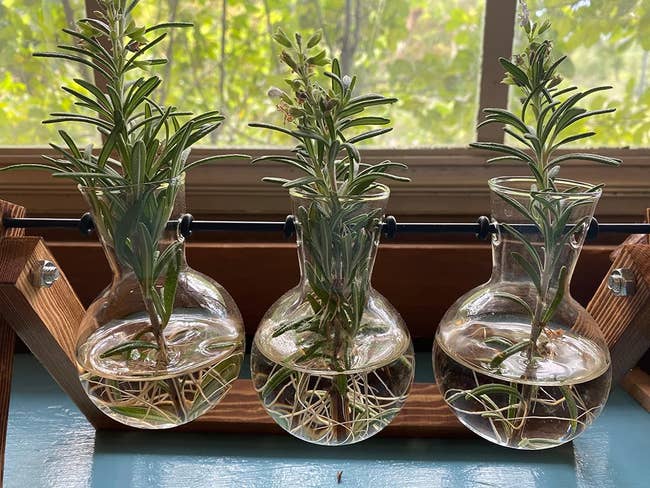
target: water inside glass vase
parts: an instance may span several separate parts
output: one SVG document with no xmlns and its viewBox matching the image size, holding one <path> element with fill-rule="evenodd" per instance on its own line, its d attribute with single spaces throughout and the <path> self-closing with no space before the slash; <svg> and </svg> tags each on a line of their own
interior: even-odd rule
<svg viewBox="0 0 650 488">
<path fill-rule="evenodd" d="M 326 445 L 343 445 L 361 441 L 382 430 L 398 413 L 404 402 L 413 379 L 414 361 L 410 336 L 400 316 L 387 300 L 372 288 L 370 281 L 380 235 L 384 209 L 388 194 L 387 189 L 375 195 L 353 199 L 327 198 L 292 193 L 297 229 L 298 251 L 301 275 L 300 283 L 277 301 L 262 319 L 253 343 L 251 362 L 254 384 L 267 411 L 285 430 L 306 441 Z"/>
<path fill-rule="evenodd" d="M 434 361 L 436 377 L 447 402 L 462 422 L 480 435 L 498 444 L 525 449 L 541 449 L 561 444 L 579 435 L 599 414 L 609 392 L 611 373 L 609 353 L 599 328 L 591 316 L 570 296 L 570 281 L 601 191 L 587 185 L 566 180 L 557 182 L 557 191 L 535 194 L 531 190 L 534 181 L 528 178 L 502 178 L 490 181 L 492 192 L 492 217 L 498 226 L 498 233 L 492 237 L 493 271 L 489 282 L 467 293 L 452 306 L 440 322 L 434 346 Z"/>
<path fill-rule="evenodd" d="M 218 403 L 238 376 L 244 349 L 244 335 L 241 317 L 233 300 L 219 284 L 187 266 L 183 239 L 175 229 L 165 230 L 172 214 L 180 215 L 179 203 L 182 199 L 182 178 L 145 185 L 113 189 L 85 188 L 80 189 L 89 203 L 104 250 L 113 272 L 113 281 L 89 307 L 80 327 L 77 344 L 77 358 L 81 382 L 90 398 L 104 413 L 118 421 L 139 428 L 168 428 L 191 421 Z"/>
</svg>

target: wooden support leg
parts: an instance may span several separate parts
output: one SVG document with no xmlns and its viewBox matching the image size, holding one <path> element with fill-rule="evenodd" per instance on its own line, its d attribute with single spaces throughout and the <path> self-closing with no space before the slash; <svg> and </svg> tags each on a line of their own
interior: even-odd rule
<svg viewBox="0 0 650 488">
<path fill-rule="evenodd" d="M 8 417 L 12 378 L 13 368 L 13 359 L 15 343 L 15 333 L 9 324 L 0 316 L 0 488 L 3 484 L 4 474 L 4 459 L 6 443 Z M 21 218 L 25 216 L 25 208 L 0 200 L 0 246 L 3 239 L 9 237 L 19 237 L 24 235 L 24 229 L 3 229 L 2 222 L 4 217 L 15 218 Z"/>
<path fill-rule="evenodd" d="M 75 357 L 76 332 L 85 311 L 78 298 L 65 276 L 59 268 L 60 276 L 50 288 L 34 285 L 33 275 L 40 269 L 40 262 L 46 260 L 58 265 L 40 237 L 20 237 L 18 238 L 6 238 L 0 242 L 0 308 L 5 319 L 95 428 L 112 428 L 116 422 L 102 414 L 89 399 L 79 382 Z"/>
<path fill-rule="evenodd" d="M 632 235 L 612 253 L 612 266 L 587 307 L 589 311 L 599 324 L 605 336 L 612 358 L 613 382 L 621 382 L 622 386 L 650 412 L 650 376 L 639 369 L 630 372 L 650 347 L 650 235 Z M 634 274 L 635 292 L 627 296 L 618 296 L 608 288 L 608 279 L 612 272 L 618 269 L 627 269 Z M 648 209 L 646 222 L 650 222 L 650 209 Z"/>
<path fill-rule="evenodd" d="M 13 360 L 15 340 L 15 334 L 12 328 L 0 317 L 0 487 L 2 485 L 4 470 L 4 460 L 7 430 L 8 416 L 12 377 Z"/>
</svg>

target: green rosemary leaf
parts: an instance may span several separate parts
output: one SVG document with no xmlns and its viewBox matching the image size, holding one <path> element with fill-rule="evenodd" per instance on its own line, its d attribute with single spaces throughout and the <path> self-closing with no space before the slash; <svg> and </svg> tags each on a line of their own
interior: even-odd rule
<svg viewBox="0 0 650 488">
<path fill-rule="evenodd" d="M 151 41 L 138 48 L 136 52 L 131 55 L 126 63 L 122 69 L 124 73 L 125 72 L 130 71 L 132 65 L 142 66 L 143 61 L 139 59 L 142 55 L 149 51 L 167 37 L 167 33 L 163 33 L 158 36 Z M 162 63 L 164 65 L 167 61 L 166 59 L 162 59 Z M 148 60 L 151 61 L 161 61 L 161 60 Z M 159 63 L 154 62 L 154 64 L 161 64 Z M 139 65 L 136 63 L 140 63 Z"/>
<path fill-rule="evenodd" d="M 334 58 L 332 61 L 332 73 L 338 76 L 339 77 L 341 76 L 340 65 L 338 59 Z"/>
<path fill-rule="evenodd" d="M 570 418 L 570 433 L 572 434 L 576 432 L 577 428 L 578 411 L 576 402 L 573 394 L 572 387 L 567 385 L 563 385 L 559 387 L 564 397 L 566 403 Z"/>
<path fill-rule="evenodd" d="M 63 122 L 80 122 L 85 123 L 99 127 L 102 127 L 108 130 L 112 130 L 112 125 L 104 120 L 94 117 L 68 113 L 57 113 L 59 112 L 51 114 L 54 118 L 46 120 L 41 123 L 46 124 L 51 124 Z"/>
<path fill-rule="evenodd" d="M 488 345 L 494 345 L 503 347 L 507 348 L 513 345 L 512 341 L 504 337 L 500 336 L 492 336 L 487 338 L 483 341 L 483 342 Z"/>
<path fill-rule="evenodd" d="M 362 141 L 368 139 L 376 137 L 392 131 L 392 126 L 391 128 L 377 129 L 369 131 L 363 133 L 348 139 L 347 144 L 354 144 Z"/>
<path fill-rule="evenodd" d="M 513 259 L 521 266 L 528 275 L 535 286 L 537 290 L 540 295 L 542 293 L 541 282 L 541 278 L 539 269 L 537 269 L 519 253 L 513 251 L 512 255 Z"/>
<path fill-rule="evenodd" d="M 285 324 L 278 328 L 273 332 L 272 337 L 275 338 L 280 336 L 291 330 L 294 330 L 305 324 L 310 322 L 313 320 L 313 316 L 309 316 L 311 317 L 302 318 L 298 320 L 291 322 Z"/>
<path fill-rule="evenodd" d="M 390 123 L 390 119 L 382 117 L 374 117 L 368 116 L 366 117 L 360 117 L 355 119 L 351 119 L 342 123 L 340 127 L 342 131 L 351 127 L 370 125 L 385 125 Z"/>
<path fill-rule="evenodd" d="M 294 133 L 290 130 L 282 127 L 271 124 L 263 123 L 249 123 L 248 126 L 254 128 L 263 128 L 283 133 L 292 137 L 295 137 Z"/>
<path fill-rule="evenodd" d="M 495 383 L 488 383 L 490 384 L 485 384 L 468 391 L 461 391 L 456 393 L 445 399 L 447 403 L 452 403 L 461 398 L 469 399 L 473 397 L 477 397 L 481 395 L 485 395 L 493 393 L 505 394 L 512 395 L 522 401 L 522 397 L 516 387 Z"/>
<path fill-rule="evenodd" d="M 175 28 L 187 28 L 195 26 L 193 23 L 183 22 L 165 22 L 146 28 L 145 31 L 147 33 L 152 32 L 156 30 L 162 29 Z"/>
<path fill-rule="evenodd" d="M 530 222 L 535 222 L 535 219 L 527 208 L 515 199 L 507 195 L 503 194 L 499 192 L 494 193 L 500 198 L 513 207 L 523 216 L 527 218 Z"/>
<path fill-rule="evenodd" d="M 551 150 L 552 151 L 558 148 L 563 145 L 567 144 L 574 141 L 590 137 L 596 134 L 596 132 L 590 131 L 591 132 L 586 132 L 570 136 L 563 139 L 552 147 Z"/>
<path fill-rule="evenodd" d="M 60 167 L 38 163 L 22 163 L 3 167 L 0 167 L 0 172 L 6 171 L 19 170 L 29 170 L 27 171 L 36 170 L 44 170 L 54 172 L 60 171 Z"/>
<path fill-rule="evenodd" d="M 174 303 L 178 285 L 178 280 L 182 264 L 182 244 L 176 242 L 173 246 L 173 256 L 169 261 L 167 268 L 167 273 L 163 288 L 163 309 L 161 315 L 161 327 L 164 328 L 168 323 L 171 317 L 174 307 Z"/>
<path fill-rule="evenodd" d="M 90 67 L 90 68 L 98 71 L 108 79 L 112 78 L 111 74 L 98 64 L 81 57 L 63 53 L 49 52 L 44 52 L 40 53 L 34 53 L 33 57 L 39 57 L 60 59 L 74 62 Z"/>
<path fill-rule="evenodd" d="M 512 160 L 513 161 L 517 161 L 522 162 L 520 158 L 516 156 L 506 155 L 507 156 L 502 156 L 491 158 L 487 160 L 486 161 L 487 164 L 491 164 L 496 162 Z"/>
<path fill-rule="evenodd" d="M 523 350 L 530 345 L 531 341 L 529 340 L 525 340 L 511 346 L 494 356 L 490 363 L 490 367 L 494 369 L 498 368 L 506 359 L 515 354 Z"/>
<path fill-rule="evenodd" d="M 62 90 L 66 92 L 79 99 L 82 102 L 77 102 L 77 104 L 82 105 L 88 108 L 101 114 L 105 117 L 108 118 L 112 117 L 112 113 L 107 110 L 101 103 L 85 95 L 78 91 L 63 85 Z"/>
<path fill-rule="evenodd" d="M 534 262 L 535 266 L 539 269 L 542 269 L 542 264 L 541 259 L 539 254 L 530 242 L 528 238 L 511 225 L 506 223 L 502 223 L 498 225 L 503 226 L 505 230 L 518 240 L 523 245 L 527 252 L 529 256 Z"/>
<path fill-rule="evenodd" d="M 509 60 L 500 56 L 499 61 L 500 63 L 506 71 L 507 73 L 511 75 L 516 83 L 520 86 L 530 87 L 530 82 L 526 73 L 522 69 L 518 67 Z"/>
<path fill-rule="evenodd" d="M 281 45 L 285 47 L 290 48 L 292 47 L 292 44 L 288 37 L 284 32 L 282 29 L 277 29 L 273 36 L 272 36 L 275 41 Z"/>
<path fill-rule="evenodd" d="M 102 21 L 94 18 L 85 18 L 79 20 L 78 23 L 83 24 L 88 24 L 110 38 L 111 32 L 109 25 Z"/>
<path fill-rule="evenodd" d="M 222 155 L 211 156 L 197 160 L 185 165 L 184 170 L 187 171 L 192 168 L 203 165 L 223 160 L 227 160 L 238 159 L 246 160 L 250 159 L 250 156 L 242 154 L 228 154 Z"/>
<path fill-rule="evenodd" d="M 506 123 L 515 127 L 522 132 L 526 132 L 529 130 L 523 120 L 514 114 L 504 109 L 494 108 L 487 108 L 482 111 L 490 117 L 496 116 L 496 120 Z"/>
<path fill-rule="evenodd" d="M 319 180 L 319 178 L 312 176 L 307 176 L 299 178 L 294 180 L 286 181 L 282 186 L 289 189 L 291 188 L 300 187 L 306 186 Z M 269 181 L 267 178 L 265 181 Z"/>
<path fill-rule="evenodd" d="M 308 49 L 312 48 L 316 46 L 320 43 L 322 36 L 322 30 L 317 30 L 308 40 L 306 46 Z"/>
<path fill-rule="evenodd" d="M 471 143 L 470 147 L 503 153 L 515 156 L 517 156 L 520 160 L 529 162 L 534 164 L 535 162 L 530 156 L 521 150 L 499 143 L 477 142 L 475 143 Z"/>
<path fill-rule="evenodd" d="M 545 311 L 541 321 L 543 324 L 547 324 L 551 320 L 563 298 L 566 286 L 567 270 L 567 266 L 562 266 L 559 273 L 558 280 L 557 289 L 554 297 L 551 303 Z"/>
<path fill-rule="evenodd" d="M 131 406 L 125 406 L 109 405 L 110 410 L 118 414 L 131 418 L 139 419 L 151 422 L 162 423 L 174 423 L 175 419 L 165 414 L 163 410 L 152 408 L 149 406 L 145 407 Z"/>
<path fill-rule="evenodd" d="M 616 166 L 620 165 L 621 161 L 620 159 L 603 156 L 594 154 L 582 153 L 572 153 L 568 154 L 562 155 L 552 160 L 547 164 L 546 169 L 548 170 L 558 165 L 564 161 L 576 160 L 580 160 L 593 161 L 601 163 L 612 166 Z"/>
<path fill-rule="evenodd" d="M 72 80 L 78 85 L 90 92 L 94 96 L 98 103 L 102 105 L 107 111 L 111 111 L 111 107 L 107 100 L 106 95 L 98 88 L 85 80 L 76 78 Z"/>
<path fill-rule="evenodd" d="M 86 56 L 94 60 L 98 65 L 103 67 L 106 71 L 114 75 L 115 71 L 115 67 L 109 57 L 108 61 L 105 57 L 95 53 L 92 50 L 66 45 L 61 44 L 56 47 L 62 50 L 72 52 Z"/>
</svg>

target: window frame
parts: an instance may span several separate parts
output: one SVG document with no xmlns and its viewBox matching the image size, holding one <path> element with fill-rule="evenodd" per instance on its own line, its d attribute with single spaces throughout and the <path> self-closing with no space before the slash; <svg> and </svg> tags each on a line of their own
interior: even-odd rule
<svg viewBox="0 0 650 488">
<path fill-rule="evenodd" d="M 487 166 L 484 161 L 493 155 L 485 152 L 462 147 L 447 148 L 389 149 L 366 149 L 362 151 L 364 158 L 370 162 L 388 159 L 407 163 L 411 184 L 392 184 L 393 194 L 389 211 L 403 219 L 421 218 L 464 218 L 488 213 L 489 193 L 486 179 L 503 174 L 522 174 L 520 164 L 507 163 L 494 167 Z M 284 191 L 260 181 L 262 173 L 259 168 L 238 160 L 225 160 L 215 167 L 199 167 L 188 175 L 186 189 L 189 208 L 198 216 L 277 216 L 287 213 L 289 204 Z M 650 148 L 610 148 L 596 150 L 603 154 L 623 159 L 624 163 L 620 168 L 601 167 L 588 163 L 578 162 L 563 169 L 563 177 L 607 182 L 606 191 L 597 213 L 601 216 L 631 220 L 640 217 L 650 203 Z M 517 0 L 485 0 L 485 10 L 477 120 L 485 107 L 508 108 L 508 85 L 502 84 L 503 72 L 497 58 L 511 56 L 514 37 Z M 3 173 L 0 182 L 0 194 L 3 198 L 26 206 L 32 215 L 74 216 L 84 207 L 79 196 L 69 181 L 54 178 L 42 172 L 19 172 Z M 15 146 L 0 148 L 0 165 L 40 162 L 42 154 L 53 154 L 48 148 Z M 191 160 L 213 154 L 246 153 L 254 157 L 268 153 L 269 149 L 196 147 L 192 152 Z M 492 123 L 477 130 L 477 140 L 503 142 L 504 134 L 500 127 Z M 263 174 L 291 175 L 292 171 L 273 163 L 264 165 Z M 87 14 L 91 16 L 101 8 L 98 0 L 85 0 Z M 95 73 L 96 82 L 102 83 L 100 77 Z M 274 153 L 287 152 L 273 148 Z"/>
</svg>

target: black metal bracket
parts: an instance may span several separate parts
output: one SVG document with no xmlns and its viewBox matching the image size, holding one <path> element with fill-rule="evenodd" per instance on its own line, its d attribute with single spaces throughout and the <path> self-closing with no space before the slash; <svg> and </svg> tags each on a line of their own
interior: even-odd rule
<svg viewBox="0 0 650 488">
<path fill-rule="evenodd" d="M 226 221 L 194 220 L 192 214 L 184 214 L 180 219 L 168 222 L 168 230 L 178 229 L 180 234 L 186 238 L 190 237 L 194 231 L 249 232 L 257 231 L 282 232 L 286 238 L 290 238 L 295 232 L 295 221 L 292 215 L 287 216 L 285 222 L 253 221 Z M 492 234 L 498 232 L 498 223 L 492 221 L 486 216 L 479 217 L 476 223 L 399 223 L 394 216 L 388 216 L 384 219 L 382 232 L 386 237 L 391 239 L 400 233 L 425 233 L 429 234 L 450 233 L 473 233 L 480 239 L 485 240 Z M 89 235 L 95 228 L 94 222 L 90 214 L 86 213 L 79 219 L 35 218 L 3 218 L 3 224 L 4 228 L 24 228 L 29 229 L 48 228 L 70 229 L 75 228 L 85 235 Z M 600 233 L 650 234 L 650 224 L 618 223 L 599 223 L 594 217 L 588 228 L 586 237 L 589 241 L 596 239 Z M 517 224 L 512 226 L 524 233 L 532 233 L 537 232 L 537 227 L 533 224 Z"/>
</svg>

